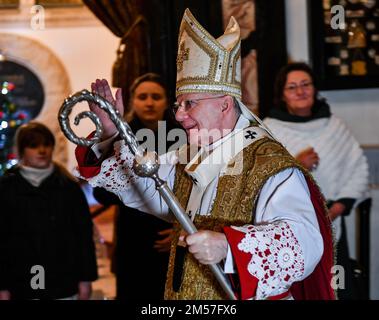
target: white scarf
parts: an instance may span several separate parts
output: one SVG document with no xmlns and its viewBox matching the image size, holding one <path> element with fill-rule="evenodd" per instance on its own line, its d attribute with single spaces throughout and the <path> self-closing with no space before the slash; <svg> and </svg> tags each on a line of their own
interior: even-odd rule
<svg viewBox="0 0 379 320">
<path fill-rule="evenodd" d="M 39 187 L 42 182 L 49 176 L 51 175 L 54 170 L 54 165 L 55 164 L 51 163 L 48 168 L 43 169 L 39 169 L 22 165 L 20 165 L 20 172 L 21 176 L 25 179 L 32 185 L 35 187 Z"/>
</svg>

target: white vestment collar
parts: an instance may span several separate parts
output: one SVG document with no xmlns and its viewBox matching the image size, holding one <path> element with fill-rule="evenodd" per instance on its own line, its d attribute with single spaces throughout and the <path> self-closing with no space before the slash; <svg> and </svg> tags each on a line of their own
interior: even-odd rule
<svg viewBox="0 0 379 320">
<path fill-rule="evenodd" d="M 250 128 L 250 121 L 244 117 L 240 116 L 233 131 L 209 146 L 203 147 L 198 152 L 185 167 L 185 171 L 191 178 L 194 183 L 192 189 L 190 197 L 186 211 L 191 213 L 194 216 L 198 211 L 201 205 L 201 200 L 206 189 L 214 179 L 216 179 L 234 157 L 250 144 L 262 138 L 271 136 L 263 129 L 255 126 Z M 241 171 L 243 166 L 239 165 L 239 171 Z M 201 162 L 196 166 L 200 158 Z M 242 172 L 234 172 L 234 174 L 238 174 Z"/>
</svg>

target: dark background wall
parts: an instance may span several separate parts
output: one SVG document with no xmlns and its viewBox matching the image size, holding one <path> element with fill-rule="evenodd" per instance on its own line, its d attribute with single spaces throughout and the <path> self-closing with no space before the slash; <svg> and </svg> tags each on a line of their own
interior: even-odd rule
<svg viewBox="0 0 379 320">
<path fill-rule="evenodd" d="M 162 74 L 167 81 L 171 96 L 174 100 L 175 87 L 177 40 L 180 23 L 185 9 L 189 8 L 199 22 L 216 38 L 223 34 L 221 0 L 180 0 L 151 0 L 145 10 L 151 36 L 151 51 L 150 59 L 151 71 Z M 256 30 L 247 39 L 242 42 L 242 58 L 252 49 L 257 49 L 259 96 L 260 103 L 259 112 L 261 117 L 266 116 L 272 103 L 274 78 L 280 67 L 287 63 L 285 28 L 285 21 L 284 0 L 269 1 L 265 0 L 256 0 Z"/>
</svg>

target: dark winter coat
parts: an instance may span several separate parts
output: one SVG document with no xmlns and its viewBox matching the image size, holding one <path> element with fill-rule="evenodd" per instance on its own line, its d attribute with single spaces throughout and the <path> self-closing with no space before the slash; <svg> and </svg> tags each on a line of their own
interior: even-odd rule
<svg viewBox="0 0 379 320">
<path fill-rule="evenodd" d="M 39 187 L 35 187 L 22 177 L 18 168 L 11 169 L 6 175 L 0 178 L 0 290 L 10 290 L 12 299 L 54 299 L 72 296 L 78 292 L 78 283 L 82 281 L 92 281 L 97 279 L 97 268 L 95 250 L 92 234 L 92 223 L 88 206 L 85 197 L 78 184 L 60 168 L 56 166 L 52 174 L 43 181 Z M 33 289 L 31 285 L 40 273 L 32 273 L 33 266 L 43 266 L 45 276 L 45 289 Z M 42 284 L 38 279 L 37 284 Z"/>
</svg>

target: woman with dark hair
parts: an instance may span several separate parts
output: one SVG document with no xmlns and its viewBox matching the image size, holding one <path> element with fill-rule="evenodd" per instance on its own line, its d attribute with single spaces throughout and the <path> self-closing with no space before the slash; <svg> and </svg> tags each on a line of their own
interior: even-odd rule
<svg viewBox="0 0 379 320">
<path fill-rule="evenodd" d="M 94 243 L 92 237 L 92 222 L 87 202 L 79 186 L 67 172 L 51 160 L 55 143 L 54 136 L 48 128 L 41 123 L 31 122 L 20 127 L 16 133 L 16 145 L 20 161 L 18 165 L 10 169 L 0 180 L 0 201 L 1 205 L 0 216 L 0 299 L 90 299 L 92 287 L 91 282 L 97 279 L 97 268 Z"/>
<path fill-rule="evenodd" d="M 113 194 L 101 188 L 95 188 L 94 195 L 99 202 L 106 205 L 113 204 L 119 205 L 119 211 L 115 220 L 115 245 L 114 268 L 116 275 L 116 298 L 120 300 L 129 299 L 163 299 L 172 231 L 172 225 L 154 216 L 126 206 Z M 162 136 L 165 140 L 159 139 L 158 130 L 159 121 L 165 121 L 167 132 L 177 127 L 168 108 L 169 103 L 165 84 L 159 75 L 152 73 L 147 73 L 136 79 L 130 89 L 130 100 L 126 114 L 127 121 L 135 135 L 140 129 L 144 130 L 142 136 L 148 136 L 146 129 L 150 129 L 150 132 L 154 134 L 153 141 L 147 141 L 146 147 L 152 151 L 156 151 L 160 154 L 166 153 L 173 141 L 167 141 L 167 135 Z"/>
<path fill-rule="evenodd" d="M 350 213 L 354 205 L 365 196 L 368 186 L 368 168 L 367 161 L 358 143 L 341 120 L 331 113 L 330 108 L 325 99 L 321 98 L 315 85 L 315 80 L 311 68 L 303 63 L 292 63 L 282 68 L 277 77 L 275 87 L 275 108 L 271 110 L 269 117 L 263 121 L 293 156 L 306 168 L 311 171 L 325 197 L 328 201 L 329 217 L 333 222 L 337 244 L 337 264 L 345 266 L 346 278 L 346 289 L 338 292 L 339 298 L 354 298 L 352 290 L 352 280 L 346 236 L 344 217 Z"/>
</svg>

